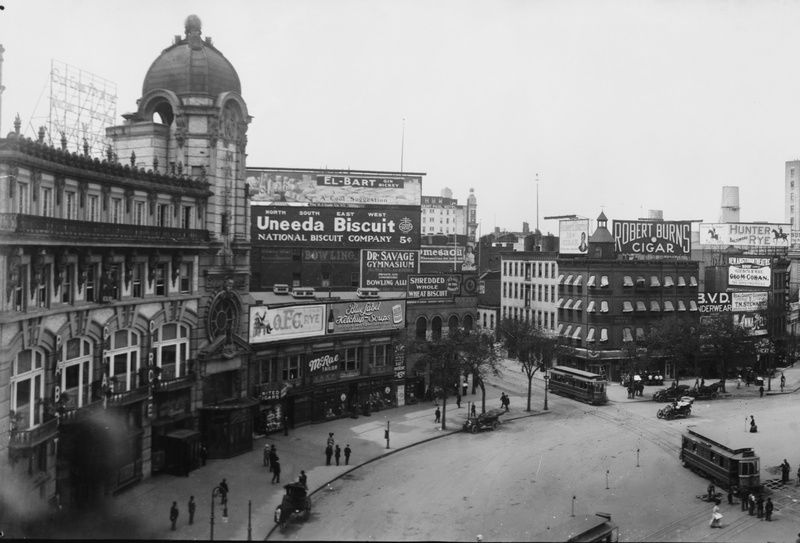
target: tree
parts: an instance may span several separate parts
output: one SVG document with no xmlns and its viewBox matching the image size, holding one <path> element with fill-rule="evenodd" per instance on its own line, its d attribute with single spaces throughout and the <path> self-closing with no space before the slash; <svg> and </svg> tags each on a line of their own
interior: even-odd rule
<svg viewBox="0 0 800 543">
<path fill-rule="evenodd" d="M 660 355 L 672 360 L 675 367 L 675 383 L 677 384 L 681 375 L 690 368 L 696 370 L 696 354 L 699 350 L 699 337 L 696 323 L 690 320 L 673 316 L 653 322 L 648 334 L 642 343 L 648 350 L 649 356 Z"/>
<path fill-rule="evenodd" d="M 722 391 L 725 392 L 725 382 L 727 375 L 727 364 L 729 360 L 737 357 L 747 350 L 748 336 L 745 329 L 734 324 L 730 315 L 721 314 L 713 316 L 708 316 L 701 319 L 699 332 L 702 347 L 712 353 L 721 374 L 722 386 Z"/>
<path fill-rule="evenodd" d="M 473 383 L 482 389 L 482 402 L 481 413 L 486 411 L 486 398 L 485 377 L 489 375 L 500 375 L 498 364 L 500 357 L 494 346 L 494 334 L 478 332 L 468 333 L 461 331 L 458 338 L 461 343 L 461 353 L 466 371 L 473 375 Z"/>
<path fill-rule="evenodd" d="M 527 378 L 528 384 L 526 411 L 531 411 L 532 379 L 537 371 L 549 366 L 557 350 L 557 340 L 545 330 L 525 320 L 507 319 L 502 320 L 500 328 L 503 342 L 510 356 L 515 356 Z"/>
</svg>

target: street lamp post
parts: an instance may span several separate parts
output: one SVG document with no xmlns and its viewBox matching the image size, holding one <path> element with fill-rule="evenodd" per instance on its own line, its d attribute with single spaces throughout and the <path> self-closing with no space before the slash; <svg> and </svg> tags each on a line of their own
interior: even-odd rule
<svg viewBox="0 0 800 543">
<path fill-rule="evenodd" d="M 227 500 L 226 492 L 219 486 L 216 486 L 212 491 L 210 522 L 210 541 L 214 541 L 215 500 L 217 496 L 221 496 L 221 502 L 223 506 L 223 522 L 226 522 L 228 517 Z"/>
<path fill-rule="evenodd" d="M 545 367 L 544 384 L 544 409 L 546 412 L 549 408 L 548 407 L 548 385 L 549 375 L 547 371 L 547 367 Z"/>
</svg>

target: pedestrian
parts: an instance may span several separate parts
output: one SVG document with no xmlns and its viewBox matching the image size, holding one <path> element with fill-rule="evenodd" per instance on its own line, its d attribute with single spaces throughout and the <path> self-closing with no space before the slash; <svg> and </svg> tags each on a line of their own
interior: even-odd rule
<svg viewBox="0 0 800 543">
<path fill-rule="evenodd" d="M 205 466 L 206 464 L 208 454 L 207 449 L 205 445 L 201 443 L 200 448 L 200 457 L 202 466 Z"/>
<path fill-rule="evenodd" d="M 272 471 L 273 475 L 271 483 L 280 483 L 280 478 L 281 468 L 280 463 L 279 461 L 275 461 L 272 465 Z"/>
<path fill-rule="evenodd" d="M 179 514 L 176 501 L 173 501 L 170 511 L 171 530 L 174 531 L 176 530 L 176 522 L 178 518 Z"/>
<path fill-rule="evenodd" d="M 223 504 L 227 503 L 227 495 L 229 491 L 229 488 L 225 478 L 223 478 L 221 482 L 220 482 L 218 486 L 220 490 L 221 499 L 221 503 Z"/>
<path fill-rule="evenodd" d="M 785 385 L 786 381 L 785 376 L 782 371 L 780 381 L 780 388 L 781 392 L 784 392 Z"/>
<path fill-rule="evenodd" d="M 505 406 L 505 411 L 508 412 L 509 410 L 510 403 L 510 399 L 508 395 L 505 395 L 504 404 L 505 402 L 504 408 Z"/>
<path fill-rule="evenodd" d="M 299 476 L 299 483 L 303 485 L 303 487 L 307 489 L 308 488 L 307 483 L 307 476 L 303 470 L 301 470 L 301 472 Z"/>
<path fill-rule="evenodd" d="M 476 416 L 476 406 L 474 402 L 473 401 L 471 408 L 471 415 L 474 419 Z"/>
<path fill-rule="evenodd" d="M 741 504 L 741 511 L 747 511 L 748 507 L 748 494 L 744 489 L 740 489 L 739 492 L 739 496 Z"/>
<path fill-rule="evenodd" d="M 329 432 L 329 435 L 327 439 L 327 445 L 330 445 L 328 446 L 333 447 L 335 442 L 334 438 L 334 434 L 333 432 Z"/>
<path fill-rule="evenodd" d="M 435 412 L 435 423 L 440 423 L 441 416 L 441 412 L 439 407 L 437 405 Z"/>
<path fill-rule="evenodd" d="M 351 449 L 349 444 L 347 444 L 344 450 L 345 460 L 345 465 L 349 465 L 349 461 L 351 453 Z"/>
<path fill-rule="evenodd" d="M 461 395 L 459 394 L 457 394 L 456 397 L 457 408 L 460 408 L 461 406 Z"/>
<path fill-rule="evenodd" d="M 774 506 L 771 500 L 771 498 L 767 498 L 767 500 L 765 506 L 765 520 L 767 521 L 771 521 L 771 517 L 774 509 Z"/>
<path fill-rule="evenodd" d="M 193 524 L 194 517 L 196 508 L 196 504 L 194 500 L 194 496 L 192 495 L 189 500 L 187 507 L 188 512 L 189 516 L 189 525 Z"/>
<path fill-rule="evenodd" d="M 696 390 L 698 389 L 700 385 L 699 384 L 699 378 L 696 378 L 696 380 L 694 386 L 694 390 Z"/>
<path fill-rule="evenodd" d="M 764 395 L 764 389 L 763 385 L 760 385 L 759 388 L 759 393 L 760 397 L 763 397 Z"/>
<path fill-rule="evenodd" d="M 759 495 L 756 501 L 756 514 L 757 518 L 763 518 L 764 512 L 764 500 L 762 495 Z"/>
<path fill-rule="evenodd" d="M 752 414 L 750 417 L 750 433 L 757 433 L 757 426 L 755 422 L 754 417 Z"/>
<path fill-rule="evenodd" d="M 705 386 L 705 379 L 703 378 L 701 378 L 700 385 L 701 388 Z"/>
<path fill-rule="evenodd" d="M 276 446 L 273 444 L 270 448 L 269 455 L 269 459 L 270 471 L 272 471 L 272 466 L 274 463 L 279 461 L 279 458 L 277 454 Z"/>
<path fill-rule="evenodd" d="M 464 381 L 462 384 L 462 395 L 465 396 L 467 395 L 468 391 L 468 385 L 467 381 Z"/>
<path fill-rule="evenodd" d="M 335 448 L 334 456 L 335 456 L 336 465 L 338 466 L 340 465 L 341 449 L 339 445 L 337 444 Z"/>
<path fill-rule="evenodd" d="M 331 465 L 331 460 L 333 453 L 333 448 L 331 444 L 327 444 L 325 451 L 326 459 L 326 465 Z"/>
<path fill-rule="evenodd" d="M 789 464 L 787 460 L 785 458 L 781 466 L 782 474 L 782 483 L 785 484 L 789 482 L 790 473 L 791 469 Z"/>
<path fill-rule="evenodd" d="M 263 452 L 263 459 L 262 459 L 264 467 L 268 467 L 270 463 L 270 448 L 269 444 L 265 443 L 264 445 Z"/>
<path fill-rule="evenodd" d="M 754 516 L 755 512 L 756 499 L 752 491 L 749 495 L 748 500 L 748 511 L 750 516 Z"/>
<path fill-rule="evenodd" d="M 737 389 L 740 389 L 741 387 L 741 383 L 742 379 L 741 374 L 738 374 L 737 379 Z"/>
<path fill-rule="evenodd" d="M 731 485 L 727 493 L 727 497 L 728 503 L 729 505 L 733 505 L 734 501 L 734 497 L 736 492 L 736 487 L 735 485 Z"/>
<path fill-rule="evenodd" d="M 709 524 L 711 528 L 721 528 L 720 522 L 723 516 L 719 510 L 719 506 L 715 504 L 712 510 L 712 514 L 710 524 Z"/>
<path fill-rule="evenodd" d="M 288 415 L 284 415 L 283 420 L 283 430 L 284 436 L 288 436 L 288 430 L 289 424 Z"/>
<path fill-rule="evenodd" d="M 713 484 L 709 484 L 707 488 L 707 497 L 708 501 L 715 501 L 716 499 L 716 490 L 714 485 Z"/>
</svg>

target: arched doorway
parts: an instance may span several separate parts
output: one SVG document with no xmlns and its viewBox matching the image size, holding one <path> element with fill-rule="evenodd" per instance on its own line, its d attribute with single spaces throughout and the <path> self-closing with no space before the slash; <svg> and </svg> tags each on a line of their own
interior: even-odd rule
<svg viewBox="0 0 800 543">
<path fill-rule="evenodd" d="M 426 339 L 427 325 L 427 319 L 421 316 L 416 320 L 415 331 L 415 339 L 422 340 Z"/>
<path fill-rule="evenodd" d="M 432 336 L 433 340 L 437 341 L 441 339 L 442 335 L 442 321 L 441 317 L 437 316 L 432 319 L 431 324 Z"/>
<path fill-rule="evenodd" d="M 457 315 L 452 315 L 448 320 L 448 333 L 451 337 L 454 336 L 458 329 L 459 325 L 459 320 Z"/>
</svg>

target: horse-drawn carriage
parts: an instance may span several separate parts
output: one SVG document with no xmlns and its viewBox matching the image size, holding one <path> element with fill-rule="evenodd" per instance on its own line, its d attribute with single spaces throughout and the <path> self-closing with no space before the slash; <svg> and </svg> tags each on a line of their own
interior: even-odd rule
<svg viewBox="0 0 800 543">
<path fill-rule="evenodd" d="M 284 485 L 286 491 L 281 504 L 276 509 L 274 515 L 275 523 L 282 528 L 291 520 L 302 517 L 304 521 L 310 517 L 311 507 L 310 497 L 308 495 L 306 486 L 298 482 L 295 482 Z"/>
</svg>

